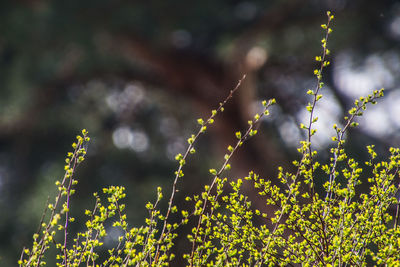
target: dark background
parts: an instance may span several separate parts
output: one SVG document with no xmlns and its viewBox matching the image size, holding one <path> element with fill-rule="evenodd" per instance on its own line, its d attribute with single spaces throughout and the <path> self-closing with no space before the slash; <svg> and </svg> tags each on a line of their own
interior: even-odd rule
<svg viewBox="0 0 400 267">
<path fill-rule="evenodd" d="M 180 0 L 162 1 L 93 0 L 77 1 L 14 0 L 0 2 L 0 266 L 15 266 L 22 247 L 31 245 L 33 232 L 37 229 L 47 197 L 55 194 L 54 182 L 62 177 L 65 156 L 79 131 L 86 127 L 92 138 L 88 151 L 88 157 L 76 174 L 79 181 L 72 208 L 79 220 L 84 221 L 78 215 L 94 204 L 92 193 L 108 185 L 123 185 L 127 188 L 128 217 L 131 225 L 141 225 L 146 214 L 144 203 L 155 199 L 155 186 L 162 186 L 167 197 L 177 164 L 173 159 L 176 153 L 182 153 L 186 146 L 186 140 L 196 129 L 196 117 L 207 117 L 246 72 L 247 78 L 216 124 L 197 144 L 198 153 L 188 159 L 185 180 L 179 187 L 188 194 L 198 191 L 210 178 L 207 170 L 221 165 L 226 146 L 234 141 L 234 131 L 245 129 L 249 118 L 259 110 L 261 100 L 275 97 L 278 103 L 271 111 L 272 115 L 262 122 L 260 134 L 248 142 L 233 159 L 230 179 L 241 177 L 251 169 L 273 180 L 278 165 L 288 166 L 298 155 L 295 149 L 303 134 L 295 127 L 307 117 L 303 106 L 309 101 L 304 92 L 316 85 L 312 70 L 318 66 L 314 59 L 321 51 L 320 41 L 324 35 L 320 25 L 326 22 L 326 10 L 334 12 L 333 31 L 328 46 L 332 52 L 331 65 L 325 72 L 323 98 L 318 107 L 320 117 L 316 148 L 327 148 L 333 131 L 331 125 L 340 121 L 357 96 L 385 87 L 387 95 L 361 119 L 362 126 L 350 132 L 348 149 L 352 157 L 362 159 L 366 157 L 365 145 L 376 143 L 378 152 L 385 154 L 388 146 L 399 146 L 400 110 L 400 1 L 333 0 L 195 1 Z M 328 156 L 321 152 L 321 160 Z M 74 227 L 79 230 L 79 222 Z"/>
</svg>

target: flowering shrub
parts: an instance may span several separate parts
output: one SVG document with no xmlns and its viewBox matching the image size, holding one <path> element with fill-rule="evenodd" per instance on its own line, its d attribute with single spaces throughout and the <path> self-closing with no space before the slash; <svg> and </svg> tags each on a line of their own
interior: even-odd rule
<svg viewBox="0 0 400 267">
<path fill-rule="evenodd" d="M 321 25 L 325 33 L 322 43 L 322 54 L 316 57 L 319 67 L 314 71 L 316 86 L 306 92 L 312 98 L 306 108 L 309 113 L 309 121 L 299 127 L 306 132 L 306 138 L 300 144 L 298 150 L 301 155 L 298 161 L 293 161 L 296 172 L 289 172 L 280 167 L 278 176 L 279 186 L 251 171 L 244 179 L 250 181 L 269 213 L 255 209 L 242 189 L 243 179 L 228 182 L 223 173 L 230 168 L 230 158 L 246 140 L 257 133 L 256 126 L 263 117 L 268 115 L 268 109 L 276 100 L 262 101 L 264 111 L 254 116 L 245 132 L 235 132 L 237 142 L 228 147 L 220 168 L 208 170 L 213 178 L 200 194 L 186 197 L 192 208 L 188 210 L 179 210 L 174 202 L 179 180 L 184 178 L 183 168 L 190 154 L 196 153 L 195 147 L 196 141 L 214 122 L 214 118 L 219 114 L 241 84 L 241 80 L 224 101 L 211 114 L 208 119 L 198 119 L 199 130 L 188 138 L 188 146 L 186 152 L 175 157 L 178 163 L 166 212 L 159 210 L 159 204 L 163 199 L 162 189 L 157 187 L 157 201 L 146 205 L 149 215 L 142 227 L 129 227 L 124 211 L 126 206 L 121 202 L 125 196 L 123 186 L 113 186 L 103 189 L 104 197 L 94 193 L 96 202 L 92 209 L 85 212 L 89 219 L 85 222 L 86 230 L 78 234 L 72 239 L 68 237 L 69 224 L 75 220 L 69 214 L 71 197 L 74 193 L 74 186 L 77 182 L 74 176 L 76 166 L 84 160 L 89 139 L 87 131 L 83 130 L 66 159 L 65 174 L 62 180 L 56 182 L 59 192 L 53 204 L 47 204 L 48 220 L 42 219 L 39 230 L 33 237 L 33 247 L 23 249 L 19 262 L 20 266 L 45 266 L 47 257 L 56 257 L 58 266 L 159 266 L 168 265 L 174 257 L 183 257 L 189 266 L 291 266 L 295 265 L 310 266 L 365 266 L 372 263 L 380 265 L 399 266 L 400 256 L 399 202 L 395 197 L 398 190 L 398 172 L 400 165 L 400 149 L 391 147 L 389 159 L 377 162 L 373 144 L 367 147 L 371 160 L 359 163 L 345 152 L 345 134 L 349 127 L 357 127 L 356 117 L 361 117 L 368 104 L 375 104 L 377 99 L 383 96 L 383 90 L 374 91 L 371 95 L 357 99 L 345 118 L 343 126 L 333 125 L 336 134 L 332 138 L 333 145 L 328 162 L 321 163 L 316 160 L 317 150 L 313 150 L 313 137 L 316 133 L 315 123 L 318 119 L 315 113 L 315 106 L 321 98 L 323 69 L 329 65 L 327 42 L 331 31 L 330 24 L 334 16 L 327 11 L 328 23 Z M 187 238 L 190 245 L 189 252 L 182 255 L 174 255 L 171 251 L 177 236 L 181 234 L 181 227 L 191 221 L 194 226 Z M 103 246 L 102 241 L 107 234 L 105 222 L 112 222 L 112 226 L 122 230 L 117 245 L 108 251 L 108 255 L 99 255 L 99 248 Z M 362 194 L 358 192 L 361 173 L 368 178 L 369 191 Z M 51 246 L 56 247 L 57 255 L 46 253 Z M 388 207 L 395 207 L 396 213 L 393 218 Z M 315 183 L 323 184 L 323 189 L 316 189 Z"/>
</svg>

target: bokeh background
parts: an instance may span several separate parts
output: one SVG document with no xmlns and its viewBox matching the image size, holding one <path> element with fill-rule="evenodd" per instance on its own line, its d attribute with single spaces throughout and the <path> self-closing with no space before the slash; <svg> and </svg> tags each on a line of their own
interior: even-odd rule
<svg viewBox="0 0 400 267">
<path fill-rule="evenodd" d="M 320 116 L 315 146 L 320 149 L 329 148 L 333 122 L 339 122 L 353 102 L 354 98 L 384 87 L 387 95 L 379 104 L 369 109 L 360 121 L 361 126 L 349 132 L 349 150 L 352 157 L 363 159 L 367 157 L 365 146 L 374 143 L 384 156 L 388 146 L 400 146 L 400 2 L 393 0 L 372 1 L 358 0 L 214 0 L 192 1 L 175 0 L 165 1 L 92 0 L 78 1 L 15 0 L 0 2 L 0 266 L 15 266 L 23 246 L 31 246 L 32 234 L 37 228 L 48 196 L 54 197 L 55 189 L 54 182 L 63 175 L 64 158 L 76 136 L 85 127 L 92 138 L 88 151 L 88 157 L 77 173 L 79 182 L 72 206 L 79 222 L 84 209 L 93 207 L 93 193 L 108 185 L 124 185 L 127 191 L 128 217 L 131 225 L 141 225 L 146 214 L 144 203 L 155 200 L 155 187 L 161 185 L 168 196 L 176 166 L 174 155 L 184 151 L 187 139 L 196 128 L 196 118 L 208 116 L 246 72 L 247 79 L 209 133 L 201 138 L 196 146 L 198 153 L 190 157 L 181 191 L 190 194 L 198 191 L 209 180 L 208 169 L 221 165 L 225 147 L 234 141 L 234 131 L 245 129 L 249 118 L 260 109 L 260 100 L 275 97 L 278 103 L 271 111 L 272 115 L 261 123 L 259 134 L 245 145 L 233 159 L 231 179 L 243 176 L 251 169 L 272 180 L 278 165 L 288 166 L 298 155 L 295 149 L 303 136 L 296 126 L 306 118 L 304 106 L 309 100 L 304 93 L 315 86 L 313 70 L 317 65 L 314 58 L 320 54 L 323 32 L 319 25 L 326 23 L 326 10 L 334 12 L 333 32 L 328 46 L 332 52 L 331 66 L 325 71 L 323 97 L 317 108 Z M 328 156 L 321 152 L 321 161 Z M 78 222 L 73 230 L 80 230 Z"/>
</svg>

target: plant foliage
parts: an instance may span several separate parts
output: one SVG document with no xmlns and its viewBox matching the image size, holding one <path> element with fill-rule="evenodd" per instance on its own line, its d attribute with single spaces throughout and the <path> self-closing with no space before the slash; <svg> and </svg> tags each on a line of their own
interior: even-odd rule
<svg viewBox="0 0 400 267">
<path fill-rule="evenodd" d="M 57 250 L 57 266 L 167 266 L 176 256 L 185 258 L 188 266 L 364 266 L 368 263 L 399 267 L 400 253 L 399 202 L 395 197 L 398 190 L 398 174 L 400 163 L 400 148 L 391 148 L 388 160 L 378 161 L 373 145 L 366 146 L 371 159 L 366 162 L 358 162 L 347 153 L 345 135 L 350 127 L 357 127 L 356 118 L 362 116 L 368 104 L 375 104 L 377 99 L 383 96 L 383 90 L 374 91 L 371 95 L 357 99 L 340 126 L 333 124 L 336 135 L 332 137 L 333 146 L 330 150 L 330 159 L 323 164 L 316 160 L 318 151 L 313 148 L 313 137 L 316 133 L 315 124 L 318 119 L 315 113 L 316 106 L 321 97 L 323 69 L 330 64 L 326 57 L 331 53 L 327 47 L 333 15 L 327 11 L 328 23 L 321 25 L 326 35 L 322 40 L 322 54 L 315 58 L 319 65 L 315 71 L 316 87 L 307 91 L 311 99 L 306 108 L 309 113 L 309 120 L 299 126 L 306 134 L 298 149 L 300 155 L 299 160 L 293 162 L 296 171 L 290 172 L 278 166 L 278 179 L 263 178 L 251 170 L 244 179 L 228 180 L 225 176 L 225 171 L 230 169 L 230 159 L 249 137 L 257 134 L 257 126 L 262 118 L 269 115 L 268 109 L 276 100 L 263 101 L 263 110 L 250 121 L 246 131 L 234 133 L 238 141 L 228 147 L 222 165 L 218 168 L 208 170 L 213 178 L 200 194 L 186 197 L 192 209 L 180 211 L 174 202 L 179 182 L 184 176 L 183 168 L 190 154 L 196 153 L 195 147 L 196 141 L 214 122 L 215 117 L 224 110 L 224 106 L 232 97 L 241 84 L 242 79 L 207 119 L 198 119 L 199 130 L 188 138 L 188 147 L 184 154 L 178 154 L 176 158 L 178 165 L 165 213 L 158 207 L 163 198 L 162 188 L 157 188 L 157 201 L 145 205 L 149 215 L 142 227 L 129 227 L 122 201 L 125 195 L 123 186 L 113 186 L 103 189 L 104 198 L 95 192 L 95 206 L 85 212 L 88 218 L 85 224 L 86 229 L 71 239 L 68 235 L 69 225 L 75 220 L 69 214 L 70 202 L 77 180 L 73 175 L 78 164 L 84 160 L 89 137 L 84 129 L 66 158 L 65 174 L 62 180 L 56 182 L 59 192 L 53 203 L 47 205 L 48 217 L 44 215 L 38 231 L 33 237 L 32 249 L 24 248 L 19 261 L 20 266 L 45 266 L 49 247 L 54 246 Z M 189 252 L 182 255 L 174 255 L 171 250 L 182 226 L 190 222 L 193 227 L 187 238 L 190 246 Z M 105 226 L 108 222 L 122 231 L 117 245 L 108 251 L 108 255 L 98 255 L 107 232 Z M 243 189 L 243 184 L 246 180 L 250 181 L 266 208 L 262 211 L 255 209 Z M 360 193 L 361 175 L 367 178 L 369 190 L 365 193 Z M 316 188 L 316 183 L 324 185 L 322 189 Z"/>
</svg>

